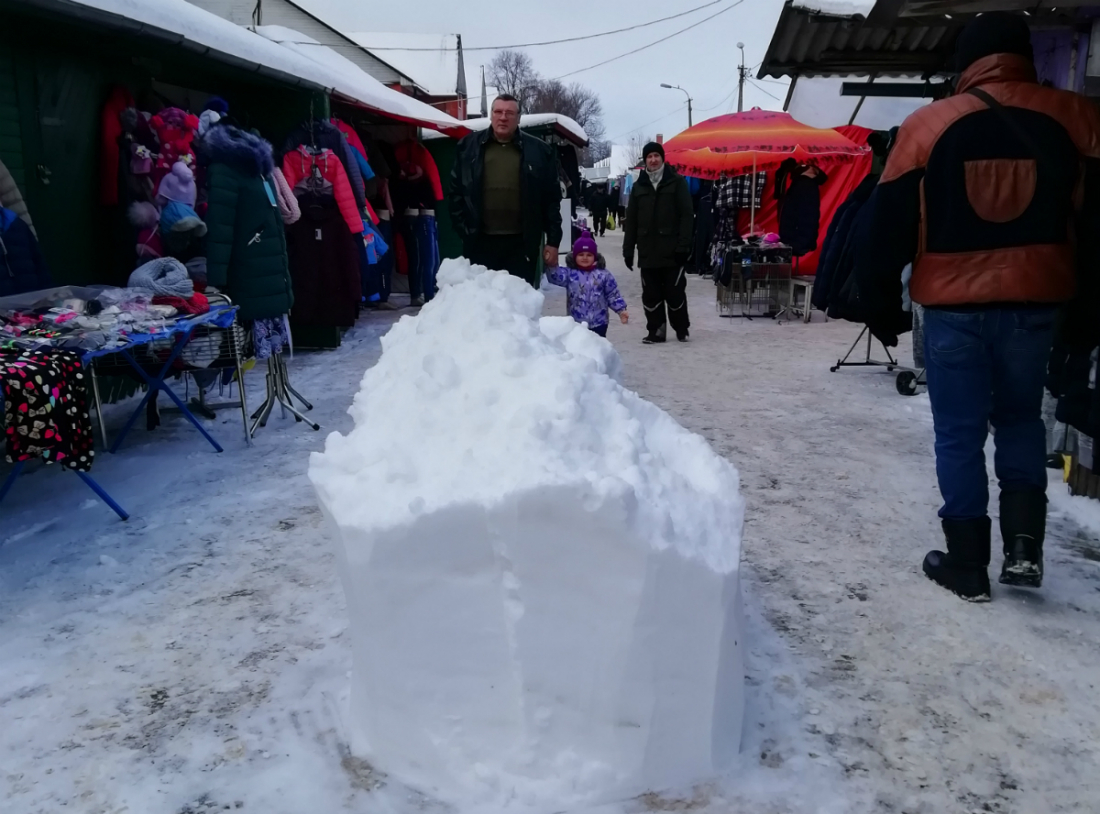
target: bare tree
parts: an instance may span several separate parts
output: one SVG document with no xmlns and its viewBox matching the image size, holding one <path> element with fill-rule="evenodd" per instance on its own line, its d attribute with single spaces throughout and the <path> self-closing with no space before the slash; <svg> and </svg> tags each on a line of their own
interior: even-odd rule
<svg viewBox="0 0 1100 814">
<path fill-rule="evenodd" d="M 627 146 L 630 163 L 630 167 L 635 167 L 644 163 L 644 159 L 643 150 L 645 145 L 653 139 L 645 137 L 640 133 L 635 133 L 631 137 L 626 146 Z"/>
<path fill-rule="evenodd" d="M 522 112 L 531 112 L 531 106 L 541 81 L 530 57 L 522 51 L 506 50 L 498 53 L 487 67 L 488 82 L 498 89 L 500 93 L 509 94 L 519 99 Z"/>
<path fill-rule="evenodd" d="M 590 141 L 589 147 L 581 150 L 581 164 L 589 165 L 600 157 L 593 158 L 592 144 L 600 142 L 605 134 L 602 118 L 602 105 L 598 96 L 590 89 L 578 83 L 566 85 L 557 80 L 547 80 L 539 83 L 532 102 L 531 112 L 546 113 L 557 113 L 571 118 L 583 127 Z"/>
</svg>

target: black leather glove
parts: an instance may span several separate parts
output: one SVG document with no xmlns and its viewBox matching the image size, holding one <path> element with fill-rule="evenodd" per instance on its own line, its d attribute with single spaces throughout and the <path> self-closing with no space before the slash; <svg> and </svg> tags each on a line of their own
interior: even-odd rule
<svg viewBox="0 0 1100 814">
<path fill-rule="evenodd" d="M 631 256 L 624 255 L 624 262 L 628 269 L 632 271 L 634 270 L 633 257 Z"/>
</svg>

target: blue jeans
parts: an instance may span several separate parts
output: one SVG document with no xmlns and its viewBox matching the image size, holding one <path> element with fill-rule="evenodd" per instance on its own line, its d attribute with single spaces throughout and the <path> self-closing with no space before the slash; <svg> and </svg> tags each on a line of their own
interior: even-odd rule
<svg viewBox="0 0 1100 814">
<path fill-rule="evenodd" d="M 937 475 L 944 504 L 939 517 L 954 520 L 968 520 L 987 516 L 989 493 L 984 449 L 990 422 L 994 427 L 995 471 L 1002 491 L 1045 490 L 1047 484 L 1045 427 L 1041 412 L 1047 366 L 1053 340 L 1056 309 L 1047 307 L 993 309 L 965 312 L 928 308 L 924 309 L 924 331 L 926 374 L 934 421 Z"/>
<path fill-rule="evenodd" d="M 402 219 L 402 233 L 408 259 L 408 271 L 410 294 L 414 299 L 421 296 L 430 301 L 436 293 L 436 277 L 440 262 L 437 227 L 434 215 L 421 214 L 419 215 L 405 215 Z"/>
</svg>

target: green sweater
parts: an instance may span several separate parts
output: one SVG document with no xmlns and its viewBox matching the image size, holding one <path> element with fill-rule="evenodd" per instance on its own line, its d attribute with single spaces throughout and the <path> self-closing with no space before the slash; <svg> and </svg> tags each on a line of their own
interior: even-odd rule
<svg viewBox="0 0 1100 814">
<path fill-rule="evenodd" d="M 519 145 L 514 142 L 504 144 L 490 138 L 485 147 L 484 161 L 482 227 L 486 235 L 520 235 L 523 230 L 523 222 L 521 196 L 521 171 L 522 155 Z"/>
</svg>

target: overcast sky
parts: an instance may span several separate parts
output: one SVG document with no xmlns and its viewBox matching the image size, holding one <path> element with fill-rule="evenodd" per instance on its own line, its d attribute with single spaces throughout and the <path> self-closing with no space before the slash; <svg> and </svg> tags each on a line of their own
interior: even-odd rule
<svg viewBox="0 0 1100 814">
<path fill-rule="evenodd" d="M 622 142 L 638 131 L 647 136 L 662 132 L 667 139 L 687 126 L 685 98 L 681 92 L 660 88 L 662 82 L 683 86 L 694 97 L 695 121 L 736 110 L 737 67 L 740 57 L 735 43 L 744 42 L 747 66 L 756 66 L 763 59 L 782 6 L 782 0 L 745 0 L 738 6 L 693 29 L 642 52 L 563 80 L 581 82 L 599 93 L 608 137 Z M 706 0 L 558 0 L 551 2 L 485 0 L 295 0 L 342 30 L 443 34 L 462 34 L 464 49 L 591 34 L 665 17 L 703 4 Z M 573 44 L 526 49 L 542 75 L 554 78 L 650 43 L 701 20 L 737 1 L 728 0 L 718 5 L 650 27 Z M 745 107 L 781 109 L 786 85 L 755 79 L 745 87 Z M 492 52 L 466 52 L 467 68 L 490 62 Z"/>
</svg>

